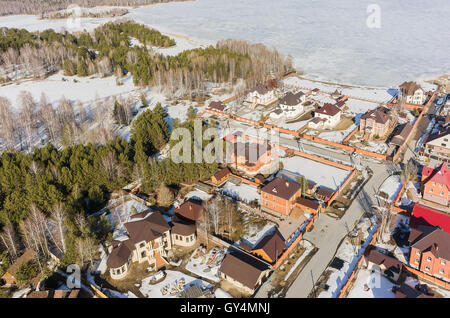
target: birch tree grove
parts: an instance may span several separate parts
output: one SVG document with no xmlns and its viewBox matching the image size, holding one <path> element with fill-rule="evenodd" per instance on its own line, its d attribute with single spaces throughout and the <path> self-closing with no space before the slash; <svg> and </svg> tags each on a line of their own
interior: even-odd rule
<svg viewBox="0 0 450 318">
<path fill-rule="evenodd" d="M 19 243 L 18 238 L 16 232 L 13 227 L 10 223 L 9 223 L 4 226 L 3 230 L 0 234 L 0 243 L 5 247 L 13 261 L 18 258 L 19 252 L 20 251 L 18 243 Z"/>
<path fill-rule="evenodd" d="M 52 237 L 54 243 L 57 248 L 62 252 L 66 252 L 66 245 L 65 240 L 66 242 L 67 228 L 66 223 L 67 213 L 65 208 L 62 203 L 59 202 L 54 205 L 50 219 L 49 224 L 50 225 L 48 229 Z"/>
</svg>

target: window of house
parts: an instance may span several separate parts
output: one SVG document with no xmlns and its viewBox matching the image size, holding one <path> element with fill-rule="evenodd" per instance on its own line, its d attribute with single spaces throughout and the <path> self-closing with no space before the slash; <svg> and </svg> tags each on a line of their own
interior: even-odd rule
<svg viewBox="0 0 450 318">
<path fill-rule="evenodd" d="M 189 242 L 189 237 L 186 237 L 186 242 Z"/>
<path fill-rule="evenodd" d="M 444 266 L 446 265 L 446 261 L 445 260 L 441 260 L 441 265 L 445 265 Z"/>
<path fill-rule="evenodd" d="M 430 271 L 430 266 L 427 266 L 424 268 L 428 271 Z"/>
<path fill-rule="evenodd" d="M 430 262 L 431 262 L 431 257 L 427 257 L 427 261 Z"/>
<path fill-rule="evenodd" d="M 415 259 L 415 264 L 419 264 L 419 260 L 417 259 Z"/>
<path fill-rule="evenodd" d="M 145 242 L 141 242 L 143 243 L 140 243 L 139 247 L 142 248 L 145 246 Z"/>
<path fill-rule="evenodd" d="M 141 258 L 144 258 L 146 255 L 146 251 L 142 251 L 144 252 L 141 252 Z"/>
<path fill-rule="evenodd" d="M 416 255 L 420 255 L 420 251 L 417 250 L 416 253 Z"/>
<path fill-rule="evenodd" d="M 444 274 L 444 269 L 441 269 L 439 270 L 440 274 Z"/>
<path fill-rule="evenodd" d="M 444 194 L 443 190 L 442 192 L 441 190 L 440 195 L 443 196 Z"/>
</svg>

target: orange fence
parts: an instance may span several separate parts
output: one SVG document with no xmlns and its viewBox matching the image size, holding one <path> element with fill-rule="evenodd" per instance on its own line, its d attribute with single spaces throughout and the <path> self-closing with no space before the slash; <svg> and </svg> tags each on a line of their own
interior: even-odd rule
<svg viewBox="0 0 450 318">
<path fill-rule="evenodd" d="M 404 265 L 403 268 L 407 271 L 425 280 L 427 280 L 434 283 L 439 285 L 447 289 L 450 289 L 450 283 L 444 281 L 435 277 L 429 275 L 413 268 L 406 265 Z"/>
<path fill-rule="evenodd" d="M 347 135 L 343 141 L 343 143 L 344 143 L 348 142 L 351 138 L 359 129 L 358 125 L 349 135 Z"/>
</svg>

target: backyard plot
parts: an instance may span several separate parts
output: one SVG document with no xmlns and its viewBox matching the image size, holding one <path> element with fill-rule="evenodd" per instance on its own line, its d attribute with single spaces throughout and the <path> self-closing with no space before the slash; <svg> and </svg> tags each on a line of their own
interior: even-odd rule
<svg viewBox="0 0 450 318">
<path fill-rule="evenodd" d="M 225 255 L 226 250 L 222 248 L 215 247 L 205 254 L 202 245 L 193 252 L 187 263 L 185 267 L 188 271 L 193 273 L 206 279 L 210 280 L 214 282 L 219 282 L 220 280 L 218 273 L 218 270 Z"/>
<path fill-rule="evenodd" d="M 400 191 L 402 186 L 400 175 L 393 175 L 386 179 L 380 188 L 380 192 L 382 192 L 387 195 L 386 197 L 388 202 L 393 202 Z"/>
<path fill-rule="evenodd" d="M 319 185 L 327 187 L 334 190 L 337 190 L 343 182 L 347 179 L 351 172 L 328 165 L 313 160 L 307 159 L 299 156 L 295 156 L 290 158 L 282 158 L 283 168 L 287 171 L 297 176 L 303 176 Z"/>
<path fill-rule="evenodd" d="M 165 278 L 161 282 L 154 284 L 151 283 L 153 275 L 146 278 L 142 280 L 141 286 L 139 290 L 145 296 L 149 298 L 173 298 L 179 295 L 179 293 L 194 284 L 197 284 L 204 288 L 212 288 L 212 285 L 204 281 L 185 274 L 181 272 L 176 271 L 166 270 L 165 273 L 166 273 Z"/>
<path fill-rule="evenodd" d="M 260 195 L 257 191 L 256 187 L 247 184 L 241 183 L 240 185 L 236 185 L 233 183 L 228 181 L 220 190 L 224 194 L 233 198 L 237 200 L 242 201 L 249 203 L 256 200 L 256 201 L 260 202 Z"/>
<path fill-rule="evenodd" d="M 355 282 L 347 297 L 348 298 L 394 298 L 395 295 L 392 291 L 392 287 L 395 285 L 385 277 L 377 273 L 373 273 L 366 269 L 360 269 Z"/>
</svg>

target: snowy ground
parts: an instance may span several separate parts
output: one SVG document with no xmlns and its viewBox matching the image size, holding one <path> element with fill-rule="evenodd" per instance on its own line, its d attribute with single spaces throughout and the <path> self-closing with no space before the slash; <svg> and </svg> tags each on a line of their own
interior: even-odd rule
<svg viewBox="0 0 450 318">
<path fill-rule="evenodd" d="M 173 298 L 179 295 L 179 291 L 171 295 L 170 296 L 170 291 L 175 284 L 183 278 L 185 282 L 184 290 L 191 285 L 196 284 L 200 285 L 207 288 L 211 288 L 212 285 L 204 281 L 185 274 L 177 271 L 165 270 L 167 275 L 163 281 L 159 283 L 154 285 L 150 284 L 151 276 L 146 278 L 142 280 L 141 286 L 139 290 L 145 296 L 149 298 Z M 165 285 L 169 285 L 169 292 L 165 295 L 161 294 L 161 290 Z"/>
<path fill-rule="evenodd" d="M 190 192 L 188 192 L 185 196 L 185 200 L 187 200 L 191 198 L 204 201 L 207 201 L 212 198 L 213 194 L 209 194 L 200 190 L 194 190 Z"/>
<path fill-rule="evenodd" d="M 258 192 L 256 187 L 243 183 L 239 185 L 235 185 L 235 184 L 228 181 L 220 189 L 221 192 L 227 195 L 240 201 L 245 201 L 243 202 L 249 203 L 255 200 L 260 201 L 260 195 Z"/>
<path fill-rule="evenodd" d="M 385 193 L 389 196 L 388 199 L 389 202 L 393 202 L 400 191 L 402 186 L 400 175 L 392 175 L 384 181 L 380 188 L 380 192 L 384 192 Z"/>
<path fill-rule="evenodd" d="M 355 282 L 347 297 L 348 298 L 394 298 L 396 294 L 392 292 L 392 287 L 395 285 L 385 277 L 377 273 L 372 274 L 370 270 L 364 269 L 360 269 Z M 367 291 L 364 290 L 364 285 L 368 285 L 370 289 Z"/>
<path fill-rule="evenodd" d="M 219 288 L 215 290 L 214 294 L 216 298 L 234 298 L 231 295 L 222 289 Z"/>
<path fill-rule="evenodd" d="M 303 253 L 296 262 L 291 268 L 284 278 L 284 281 L 287 281 L 291 275 L 295 270 L 310 253 L 314 248 L 314 247 L 309 241 L 303 240 L 298 244 L 301 246 L 305 248 L 305 250 Z"/>
<path fill-rule="evenodd" d="M 265 226 L 261 228 L 251 223 L 249 223 L 246 229 L 247 230 L 244 234 L 241 239 L 241 241 L 253 247 L 254 246 L 262 239 L 266 236 L 270 234 L 272 234 L 276 227 L 275 224 L 269 221 Z"/>
<path fill-rule="evenodd" d="M 337 190 L 340 186 L 346 179 L 351 172 L 331 166 L 298 156 L 295 156 L 290 158 L 282 158 L 281 160 L 283 164 L 284 170 L 285 170 L 299 176 L 303 175 L 305 177 L 309 180 L 314 182 L 318 184 L 332 189 Z"/>
</svg>

